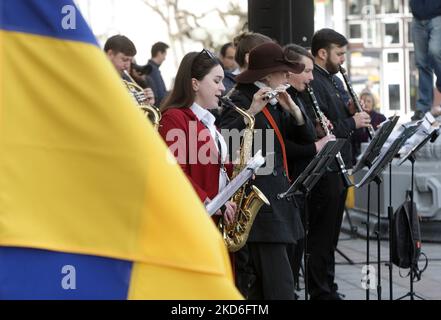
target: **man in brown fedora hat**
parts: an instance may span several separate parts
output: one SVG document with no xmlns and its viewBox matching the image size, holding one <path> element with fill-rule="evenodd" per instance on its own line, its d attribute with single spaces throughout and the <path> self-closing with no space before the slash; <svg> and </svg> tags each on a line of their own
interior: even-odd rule
<svg viewBox="0 0 441 320">
<path fill-rule="evenodd" d="M 305 141 L 314 142 L 314 137 L 311 133 L 310 122 L 305 122 L 305 118 L 301 110 L 294 102 L 286 91 L 286 86 L 289 72 L 300 73 L 304 69 L 304 65 L 290 62 L 284 55 L 281 47 L 277 44 L 272 42 L 262 44 L 252 49 L 249 55 L 249 62 L 248 69 L 236 76 L 237 86 L 230 99 L 238 106 L 245 109 L 251 115 L 255 116 L 255 129 L 263 139 L 262 152 L 266 157 L 267 163 L 274 164 L 270 171 L 266 167 L 265 174 L 258 174 L 253 184 L 264 193 L 270 202 L 270 206 L 263 206 L 257 215 L 250 232 L 247 244 L 249 251 L 249 257 L 248 266 L 253 275 L 248 294 L 248 299 L 295 299 L 292 257 L 291 253 L 298 239 L 302 238 L 304 233 L 298 210 L 291 199 L 277 199 L 278 194 L 287 190 L 290 184 L 286 153 L 289 146 L 285 145 L 286 138 L 294 136 L 302 136 Z M 220 124 L 222 128 L 243 130 L 247 125 L 244 119 L 232 109 L 226 109 L 221 113 Z M 254 139 L 255 148 L 254 153 L 258 148 Z M 229 154 L 237 154 L 233 149 Z"/>
</svg>

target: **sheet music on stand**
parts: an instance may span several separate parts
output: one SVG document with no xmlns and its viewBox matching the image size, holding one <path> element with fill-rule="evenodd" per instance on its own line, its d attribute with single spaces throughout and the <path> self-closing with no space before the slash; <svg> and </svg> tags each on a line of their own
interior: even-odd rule
<svg viewBox="0 0 441 320">
<path fill-rule="evenodd" d="M 211 216 L 219 209 L 228 201 L 229 201 L 239 188 L 241 188 L 252 176 L 265 162 L 265 158 L 261 155 L 261 150 L 259 150 L 254 157 L 249 160 L 246 167 L 217 195 L 213 198 L 211 202 L 206 205 L 206 209 L 209 215 Z"/>
<path fill-rule="evenodd" d="M 400 160 L 398 164 L 399 166 L 405 162 L 410 157 L 415 155 L 428 141 L 432 139 L 439 133 L 436 131 L 440 129 L 435 129 L 430 132 L 430 133 L 426 135 L 426 137 L 415 144 L 412 147 L 408 153 L 404 155 L 402 159 Z"/>
<path fill-rule="evenodd" d="M 421 124 L 421 122 L 414 123 L 403 125 L 404 129 L 399 135 L 386 150 L 382 151 L 372 166 L 366 174 L 359 183 L 354 186 L 357 188 L 359 188 L 371 182 L 382 172 L 389 162 L 391 162 L 394 157 L 405 142 L 408 139 L 416 132 Z"/>
<path fill-rule="evenodd" d="M 313 159 L 305 169 L 291 185 L 287 191 L 276 196 L 280 199 L 293 195 L 298 191 L 309 192 L 324 173 L 332 161 L 335 161 L 335 157 L 345 143 L 346 139 L 336 139 L 328 142 L 322 149 Z"/>
<path fill-rule="evenodd" d="M 353 174 L 359 171 L 365 166 L 369 167 L 373 164 L 380 153 L 382 147 L 392 132 L 395 126 L 399 119 L 399 115 L 394 115 L 387 120 L 383 122 L 382 126 L 376 131 L 373 138 L 357 163 L 353 170 Z"/>
</svg>

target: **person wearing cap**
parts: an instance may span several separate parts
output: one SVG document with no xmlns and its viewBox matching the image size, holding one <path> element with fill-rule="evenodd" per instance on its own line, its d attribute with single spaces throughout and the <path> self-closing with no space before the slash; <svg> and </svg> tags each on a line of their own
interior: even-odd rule
<svg viewBox="0 0 441 320">
<path fill-rule="evenodd" d="M 338 165 L 335 163 L 330 169 L 319 181 L 312 191 L 309 206 L 310 228 L 308 238 L 309 261 L 308 276 L 309 293 L 312 299 L 323 300 L 338 300 L 342 298 L 338 291 L 338 285 L 334 282 L 335 274 L 335 254 L 343 216 L 347 194 L 347 190 L 343 183 Z M 348 139 L 340 151 L 347 170 L 352 169 L 352 155 L 350 139 L 355 129 L 367 127 L 370 123 L 370 116 L 365 112 L 358 112 L 352 115 L 346 100 L 341 93 L 342 88 L 338 83 L 337 73 L 344 62 L 348 41 L 343 35 L 331 29 L 326 28 L 318 31 L 313 35 L 311 48 L 311 52 L 314 57 L 314 66 L 313 75 L 314 79 L 311 83 L 320 109 L 332 124 L 336 138 Z M 311 109 L 313 103 L 309 102 Z"/>
<path fill-rule="evenodd" d="M 247 299 L 295 299 L 294 286 L 293 266 L 291 253 L 297 241 L 305 235 L 299 213 L 292 199 L 278 199 L 278 195 L 288 189 L 290 185 L 287 161 L 285 140 L 290 137 L 301 136 L 306 141 L 314 142 L 314 136 L 300 109 L 286 91 L 286 86 L 289 72 L 298 73 L 303 71 L 305 65 L 288 61 L 284 55 L 282 48 L 274 42 L 269 42 L 257 46 L 249 52 L 248 67 L 236 77 L 237 85 L 235 90 L 231 95 L 231 99 L 235 105 L 242 108 L 255 117 L 255 129 L 264 140 L 261 147 L 254 139 L 255 149 L 263 147 L 262 153 L 266 158 L 267 167 L 258 174 L 252 183 L 263 192 L 270 202 L 270 206 L 263 205 L 254 221 L 247 243 L 249 254 L 248 268 L 253 272 L 253 279 L 249 285 Z M 223 128 L 243 130 L 246 126 L 246 120 L 233 109 L 226 109 L 222 112 L 219 125 Z M 279 94 L 268 101 L 268 94 L 275 91 Z M 234 149 L 229 154 L 236 154 Z"/>
</svg>

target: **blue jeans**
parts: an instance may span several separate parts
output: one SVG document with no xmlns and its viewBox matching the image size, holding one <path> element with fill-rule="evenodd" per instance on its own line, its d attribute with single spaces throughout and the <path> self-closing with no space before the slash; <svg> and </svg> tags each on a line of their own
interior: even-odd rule
<svg viewBox="0 0 441 320">
<path fill-rule="evenodd" d="M 441 16 L 438 16 L 429 20 L 419 20 L 414 18 L 412 22 L 412 31 L 415 53 L 415 60 L 419 75 L 418 92 L 418 97 L 416 105 L 416 109 L 425 112 L 429 111 L 433 103 L 433 71 L 437 77 L 436 86 L 441 93 Z"/>
</svg>

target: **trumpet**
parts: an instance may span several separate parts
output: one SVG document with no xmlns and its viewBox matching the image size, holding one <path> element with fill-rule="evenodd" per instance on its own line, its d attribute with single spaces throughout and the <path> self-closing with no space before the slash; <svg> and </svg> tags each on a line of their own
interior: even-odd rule
<svg viewBox="0 0 441 320">
<path fill-rule="evenodd" d="M 352 87 L 347 76 L 346 71 L 341 65 L 340 68 L 340 72 L 342 75 L 346 85 L 348 89 L 348 91 L 352 99 L 357 110 L 357 112 L 362 112 L 364 111 L 361 106 L 359 99 Z M 372 125 L 370 123 L 366 129 L 369 137 L 371 140 L 375 133 L 375 131 Z"/>
<path fill-rule="evenodd" d="M 126 70 L 123 70 L 125 75 L 130 81 L 123 79 L 123 81 L 130 94 L 131 94 L 139 108 L 144 112 L 151 121 L 157 131 L 158 130 L 160 121 L 162 116 L 160 110 L 156 107 L 148 103 L 148 99 L 144 93 L 144 89 L 138 85 Z"/>
</svg>

